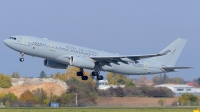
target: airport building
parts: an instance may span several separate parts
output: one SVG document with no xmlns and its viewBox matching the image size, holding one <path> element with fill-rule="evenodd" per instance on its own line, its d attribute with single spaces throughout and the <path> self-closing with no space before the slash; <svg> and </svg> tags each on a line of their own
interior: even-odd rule
<svg viewBox="0 0 200 112">
<path fill-rule="evenodd" d="M 175 96 L 179 96 L 183 94 L 184 93 L 190 93 L 194 94 L 198 96 L 200 96 L 200 88 L 196 88 L 192 86 L 187 85 L 183 85 L 169 84 L 161 84 L 163 85 L 158 85 L 154 87 L 166 87 L 170 89 L 175 95 Z"/>
<path fill-rule="evenodd" d="M 105 80 L 101 80 L 97 82 L 98 88 L 98 89 L 105 90 L 111 87 L 115 88 L 120 87 L 124 88 L 126 86 L 124 85 L 107 85 L 105 84 L 109 81 Z"/>
</svg>

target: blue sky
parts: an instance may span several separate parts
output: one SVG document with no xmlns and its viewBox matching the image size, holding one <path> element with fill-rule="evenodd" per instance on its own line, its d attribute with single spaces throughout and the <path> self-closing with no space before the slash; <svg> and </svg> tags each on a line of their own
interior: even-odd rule
<svg viewBox="0 0 200 112">
<path fill-rule="evenodd" d="M 191 80 L 198 77 L 200 72 L 199 67 L 200 59 L 200 55 L 199 51 L 200 47 L 200 1 L 196 0 L 191 1 L 185 0 L 168 0 L 166 1 L 162 0 L 146 1 L 136 0 L 138 1 L 130 0 L 125 1 L 111 0 L 90 0 L 79 1 L 55 0 L 29 1 L 26 0 L 16 1 L 5 0 L 0 2 L 0 37 L 2 41 L 0 44 L 1 53 L 0 64 L 0 73 L 11 74 L 15 71 L 19 72 L 21 76 L 29 76 L 38 77 L 41 71 L 44 70 L 49 75 L 58 72 L 64 73 L 67 70 L 54 69 L 48 68 L 43 65 L 43 59 L 27 56 L 25 56 L 25 60 L 23 63 L 19 62 L 20 55 L 3 44 L 3 40 L 13 35 L 28 35 L 35 36 L 78 45 L 120 54 L 127 55 L 145 54 L 158 53 L 177 38 L 183 38 L 189 40 L 175 66 L 190 66 L 194 67 L 193 69 L 183 70 L 176 73 L 169 73 L 169 77 L 182 77 L 186 80 Z M 136 78 L 139 76 L 133 76 Z"/>
</svg>

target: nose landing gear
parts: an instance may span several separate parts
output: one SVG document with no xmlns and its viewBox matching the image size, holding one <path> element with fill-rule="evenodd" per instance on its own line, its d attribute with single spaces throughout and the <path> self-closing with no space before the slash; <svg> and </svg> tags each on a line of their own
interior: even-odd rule
<svg viewBox="0 0 200 112">
<path fill-rule="evenodd" d="M 25 61 L 24 60 L 23 55 L 24 57 L 24 53 L 20 52 L 22 53 L 20 53 L 21 57 L 19 60 L 21 62 Z"/>
<path fill-rule="evenodd" d="M 24 61 L 24 58 L 20 58 L 19 61 L 22 62 Z"/>
</svg>

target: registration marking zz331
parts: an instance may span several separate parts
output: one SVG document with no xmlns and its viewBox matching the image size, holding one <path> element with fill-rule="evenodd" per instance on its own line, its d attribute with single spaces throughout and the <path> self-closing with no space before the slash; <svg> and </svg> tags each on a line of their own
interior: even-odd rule
<svg viewBox="0 0 200 112">
<path fill-rule="evenodd" d="M 146 70 L 147 70 L 149 66 L 148 62 L 144 62 L 143 64 L 141 63 L 132 63 L 134 67 L 137 67 L 142 68 Z"/>
</svg>

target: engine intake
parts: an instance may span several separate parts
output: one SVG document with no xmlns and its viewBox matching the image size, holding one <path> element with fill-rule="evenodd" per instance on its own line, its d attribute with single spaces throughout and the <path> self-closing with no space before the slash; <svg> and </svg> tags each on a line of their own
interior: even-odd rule
<svg viewBox="0 0 200 112">
<path fill-rule="evenodd" d="M 73 55 L 70 59 L 70 65 L 75 66 L 80 68 L 93 69 L 95 66 L 95 64 L 93 60 L 89 58 L 81 57 L 73 57 Z"/>
<path fill-rule="evenodd" d="M 44 65 L 51 68 L 64 69 L 65 69 L 69 66 L 52 60 L 45 59 L 44 61 Z"/>
</svg>

